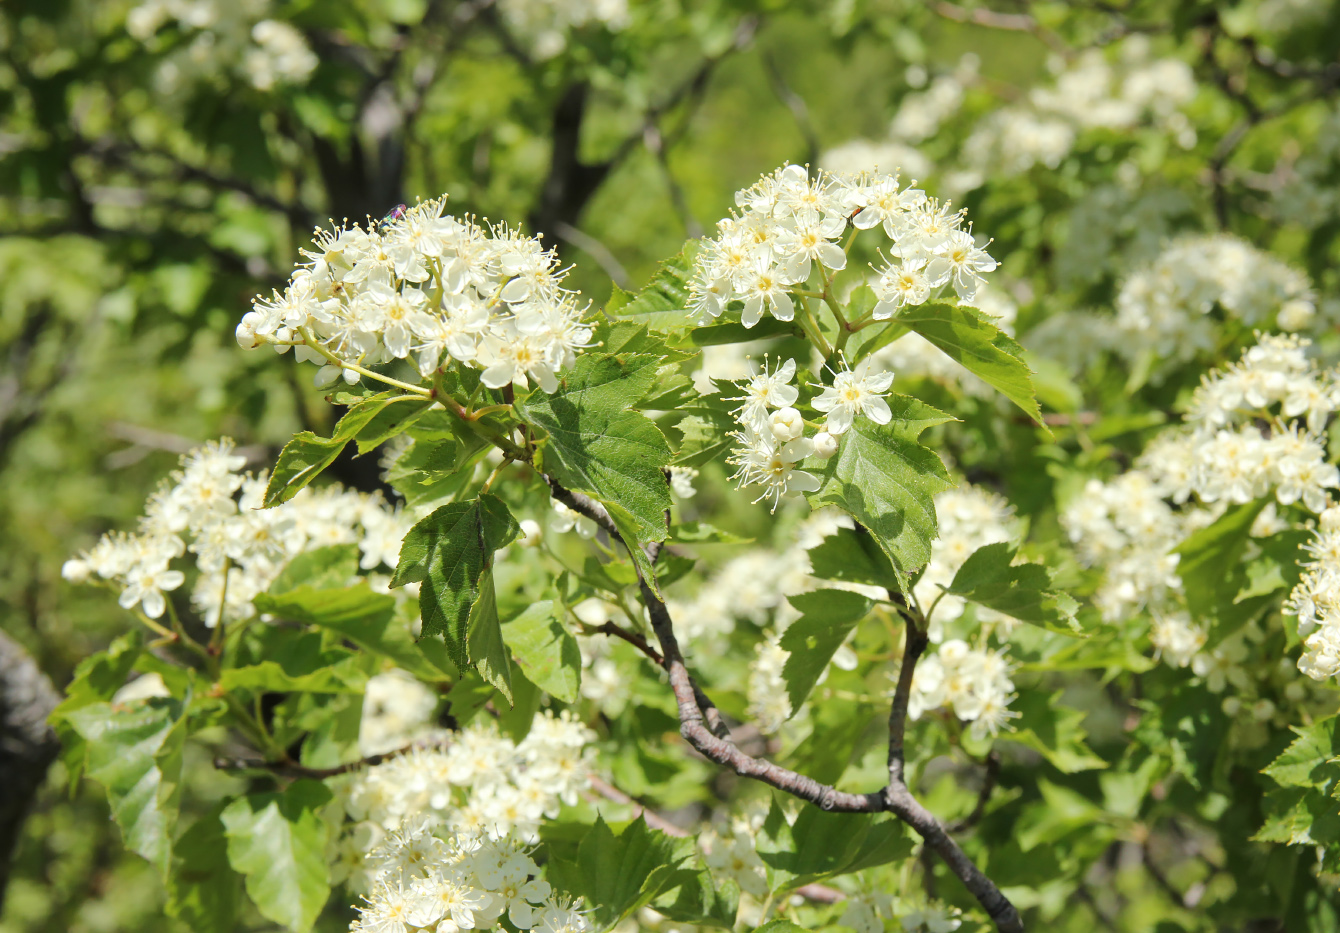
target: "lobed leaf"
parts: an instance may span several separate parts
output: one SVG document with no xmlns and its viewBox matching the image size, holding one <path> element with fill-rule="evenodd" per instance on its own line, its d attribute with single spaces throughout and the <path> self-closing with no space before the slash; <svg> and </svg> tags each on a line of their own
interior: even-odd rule
<svg viewBox="0 0 1340 933">
<path fill-rule="evenodd" d="M 1066 594 L 1053 592 L 1050 573 L 1045 566 L 1038 564 L 1013 564 L 1018 548 L 1007 542 L 998 542 L 981 547 L 970 556 L 959 569 L 947 592 L 1028 623 L 1068 635 L 1084 635 L 1075 617 L 1077 602 Z"/>
<path fill-rule="evenodd" d="M 859 594 L 841 590 L 822 590 L 788 597 L 788 602 L 803 615 L 782 634 L 780 644 L 789 654 L 782 671 L 791 705 L 792 715 L 798 712 L 829 664 L 834 654 L 857 624 L 868 615 L 874 604 L 872 600 Z"/>
<path fill-rule="evenodd" d="M 894 416 L 888 425 L 879 425 L 860 417 L 842 438 L 838 452 L 827 461 L 811 459 L 804 462 L 804 468 L 820 475 L 821 489 L 807 496 L 813 506 L 835 505 L 847 512 L 870 532 L 898 573 L 894 575 L 899 588 L 906 588 L 908 575 L 930 559 L 930 545 L 938 530 L 933 495 L 952 486 L 939 455 L 917 443 L 918 436 L 928 427 L 954 419 L 914 398 L 896 395 L 887 397 Z"/>
<path fill-rule="evenodd" d="M 569 633 L 555 613 L 552 599 L 534 603 L 515 618 L 502 625 L 502 637 L 526 677 L 537 686 L 556 698 L 568 703 L 577 702 L 581 677 L 581 655 L 575 638 Z"/>
<path fill-rule="evenodd" d="M 905 310 L 896 317 L 896 322 L 916 332 L 962 366 L 997 389 L 1041 426 L 1043 421 L 1023 348 L 1014 339 L 997 328 L 993 318 L 970 306 L 949 304 L 945 302 L 928 302 Z"/>
</svg>

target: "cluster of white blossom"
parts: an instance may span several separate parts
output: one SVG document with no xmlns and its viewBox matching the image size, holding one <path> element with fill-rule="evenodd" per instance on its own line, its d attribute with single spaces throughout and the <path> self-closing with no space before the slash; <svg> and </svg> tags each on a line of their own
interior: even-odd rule
<svg viewBox="0 0 1340 933">
<path fill-rule="evenodd" d="M 1310 282 L 1304 274 L 1242 240 L 1227 234 L 1185 236 L 1170 243 L 1153 263 L 1125 279 L 1116 300 L 1117 351 L 1134 360 L 1151 353 L 1158 361 L 1188 361 L 1213 350 L 1220 328 L 1208 314 L 1218 306 L 1228 316 L 1247 325 L 1301 331 L 1313 324 L 1316 313 Z"/>
<path fill-rule="evenodd" d="M 1256 345 L 1247 349 L 1239 361 L 1204 376 L 1190 403 L 1184 431 L 1164 433 L 1146 450 L 1141 462 L 1177 503 L 1186 502 L 1193 493 L 1203 502 L 1245 503 L 1272 493 L 1282 507 L 1300 502 L 1311 512 L 1321 512 L 1328 504 L 1329 490 L 1340 486 L 1340 471 L 1329 460 L 1323 431 L 1340 402 L 1340 388 L 1333 373 L 1320 371 L 1307 354 L 1311 341 L 1294 335 L 1261 335 Z"/>
<path fill-rule="evenodd" d="M 739 444 L 727 461 L 738 468 L 733 476 L 741 488 L 756 485 L 764 487 L 755 502 L 771 497 L 774 512 L 782 497 L 817 491 L 821 487 L 818 477 L 796 467 L 805 458 L 825 460 L 837 453 L 841 437 L 860 415 L 881 426 L 890 422 L 893 413 L 883 397 L 892 383 L 893 373 L 873 371 L 874 364 L 868 358 L 852 370 L 843 361 L 830 386 L 815 386 L 823 391 L 810 402 L 813 408 L 827 415 L 825 429 L 807 437 L 805 416 L 793 406 L 799 396 L 799 389 L 791 383 L 796 373 L 796 363 L 791 358 L 770 371 L 766 359 L 763 368 L 743 388 L 744 394 L 732 400 L 744 403 L 734 412 L 740 429 L 730 434 Z"/>
<path fill-rule="evenodd" d="M 1052 85 L 1033 88 L 1023 102 L 994 110 L 980 121 L 963 145 L 963 162 L 976 173 L 1025 171 L 1036 164 L 1054 169 L 1070 153 L 1080 132 L 1091 129 L 1129 130 L 1142 125 L 1152 125 L 1171 135 L 1184 149 L 1195 145 L 1196 133 L 1182 110 L 1195 97 L 1196 85 L 1192 70 L 1184 61 L 1168 58 L 1151 58 L 1147 38 L 1135 35 L 1120 44 L 1119 56 L 1112 62 L 1100 48 L 1087 49 L 1071 62 L 1054 59 L 1050 63 L 1055 77 Z"/>
<path fill-rule="evenodd" d="M 500 733 L 494 721 L 472 725 L 459 732 L 416 747 L 354 775 L 345 791 L 345 809 L 352 819 L 363 826 L 369 839 L 397 828 L 407 819 L 428 817 L 459 833 L 497 839 L 514 838 L 530 844 L 538 840 L 537 829 L 543 819 L 555 817 L 563 804 L 573 804 L 589 779 L 594 733 L 566 710 L 557 716 L 548 710 L 536 715 L 529 733 L 518 743 Z"/>
<path fill-rule="evenodd" d="M 107 533 L 94 547 L 65 563 L 62 573 L 71 582 L 82 583 L 96 577 L 120 589 L 120 605 L 129 610 L 138 606 L 148 618 L 158 619 L 166 609 L 166 595 L 184 584 L 186 574 L 170 565 L 189 551 L 199 572 L 190 600 L 208 627 L 254 615 L 253 598 L 266 589 L 292 558 L 305 551 L 331 545 L 357 545 L 361 553 L 360 567 L 365 571 L 396 567 L 401 543 L 411 523 L 400 510 L 390 508 L 379 494 L 364 494 L 332 486 L 317 491 L 307 488 L 288 502 L 270 509 L 261 509 L 267 482 L 266 473 L 241 472 L 247 459 L 234 453 L 233 441 L 222 438 L 184 454 L 180 468 L 148 499 L 137 534 Z"/>
<path fill-rule="evenodd" d="M 987 176 L 1000 173 L 1017 174 L 1038 165 L 1054 168 L 1071 153 L 1080 134 L 1091 129 L 1127 130 L 1149 125 L 1172 137 L 1183 148 L 1194 146 L 1197 134 L 1183 111 L 1195 96 L 1196 84 L 1190 67 L 1178 59 L 1154 57 L 1146 36 L 1133 35 L 1116 44 L 1117 54 L 1109 57 L 1102 49 L 1089 49 L 1070 61 L 1054 57 L 1047 62 L 1054 79 L 1049 84 L 1033 88 L 1003 107 L 994 107 L 976 122 L 954 161 L 941 166 L 946 189 L 963 192 L 979 186 Z M 824 153 L 822 163 L 831 169 L 868 170 L 879 164 L 925 165 L 919 176 L 930 174 L 924 155 L 911 147 L 934 136 L 944 122 L 962 110 L 969 89 L 981 84 L 976 56 L 966 55 L 952 72 L 937 76 L 923 89 L 905 95 L 892 122 L 887 142 L 857 141 Z M 925 85 L 928 77 L 919 69 L 909 69 L 909 84 Z M 897 163 L 888 159 L 895 152 L 901 157 Z"/>
<path fill-rule="evenodd" d="M 513 384 L 526 389 L 532 380 L 548 393 L 556 390 L 558 370 L 574 365 L 576 352 L 590 344 L 591 332 L 573 293 L 560 287 L 565 273 L 557 267 L 557 257 L 537 240 L 500 225 L 484 229 L 472 220 L 442 214 L 445 197 L 421 203 L 380 223 L 316 231 L 314 250 L 302 250 L 308 261 L 297 268 L 284 292 L 257 299 L 236 330 L 239 343 L 248 349 L 270 343 L 281 353 L 295 346 L 298 358 L 322 365 L 317 383 L 331 384 L 342 373 L 351 384 L 360 377 L 355 368 L 416 356 L 418 370 L 425 379 L 453 363 L 480 370 L 483 384 L 495 389 Z"/>
<path fill-rule="evenodd" d="M 569 32 L 597 24 L 611 32 L 619 32 L 627 27 L 630 19 L 627 0 L 499 0 L 498 6 L 505 24 L 529 49 L 537 59 L 549 59 L 561 53 L 567 45 Z"/>
<path fill-rule="evenodd" d="M 974 648 L 961 639 L 950 639 L 939 645 L 937 651 L 922 658 L 915 669 L 908 707 L 908 717 L 915 720 L 928 711 L 949 706 L 958 719 L 971 723 L 971 734 L 977 738 L 995 735 L 1019 714 L 1008 708 L 1016 696 L 1010 675 L 1012 668 L 1004 650 L 996 651 L 989 648 Z"/>
<path fill-rule="evenodd" d="M 1167 490 L 1144 470 L 1131 470 L 1106 483 L 1094 478 L 1061 514 L 1061 522 L 1084 564 L 1104 568 L 1104 579 L 1094 600 L 1106 620 L 1117 621 L 1146 608 L 1158 617 L 1176 609 L 1182 585 L 1176 571 L 1179 556 L 1172 552 L 1189 533 L 1189 516 L 1205 516 L 1204 512 L 1175 512 L 1164 499 Z"/>
<path fill-rule="evenodd" d="M 168 94 L 193 81 L 220 79 L 234 68 L 258 90 L 268 91 L 282 85 L 303 85 L 320 63 L 303 34 L 288 22 L 267 18 L 270 0 L 236 0 L 226 3 L 215 0 L 144 0 L 127 12 L 126 27 L 131 36 L 144 43 L 157 45 L 159 32 L 170 24 L 186 41 L 158 65 L 157 82 L 160 90 Z"/>
<path fill-rule="evenodd" d="M 514 840 L 503 837 L 491 839 L 451 831 L 427 818 L 407 819 L 368 854 L 367 863 L 376 878 L 350 929 L 354 933 L 408 933 L 414 931 L 457 933 L 462 930 L 509 929 L 501 923 L 505 916 L 511 928 L 549 933 L 586 933 L 589 927 L 584 914 L 563 897 L 555 895 L 528 852 Z"/>
<path fill-rule="evenodd" d="M 847 266 L 847 252 L 838 241 L 847 233 L 882 227 L 890 242 L 890 259 L 871 284 L 879 300 L 871 315 L 876 320 L 888 319 L 903 305 L 919 305 L 950 283 L 961 300 L 971 300 L 985 273 L 994 270 L 996 263 L 975 241 L 971 230 L 962 228 L 963 212 L 955 212 L 916 187 L 900 188 L 897 174 L 834 175 L 821 169 L 813 180 L 802 166 L 787 165 L 735 194 L 738 213 L 717 223 L 717 237 L 707 240 L 695 258 L 687 308 L 705 322 L 720 316 L 731 302 L 742 302 L 741 320 L 745 327 L 754 327 L 766 312 L 782 322 L 795 319 L 797 296 L 791 294 L 815 276 L 825 282 Z"/>
<path fill-rule="evenodd" d="M 932 542 L 930 559 L 912 590 L 917 601 L 926 611 L 933 603 L 936 607 L 930 617 L 929 638 L 937 643 L 943 640 L 946 623 L 957 619 L 964 613 L 964 599 L 943 592 L 942 588 L 948 587 L 963 564 L 978 549 L 989 544 L 1009 541 L 1017 536 L 1012 524 L 1012 509 L 1001 496 L 966 483 L 935 495 L 935 505 L 939 529 L 938 537 Z M 1005 617 L 979 606 L 976 615 L 980 622 L 1001 622 L 1007 631 L 1011 624 Z"/>
<path fill-rule="evenodd" d="M 409 672 L 395 668 L 369 678 L 365 685 L 359 732 L 359 750 L 365 756 L 385 754 L 403 747 L 412 740 L 424 738 L 432 733 L 432 720 L 439 701 L 439 695 Z"/>
<path fill-rule="evenodd" d="M 903 933 L 953 933 L 962 926 L 961 911 L 957 908 L 933 904 L 909 906 L 903 898 L 895 898 L 883 892 L 872 892 L 847 898 L 843 913 L 838 923 L 859 933 L 886 933 L 885 919 L 897 919 Z"/>
<path fill-rule="evenodd" d="M 1304 652 L 1298 662 L 1298 669 L 1315 680 L 1323 680 L 1340 674 L 1340 507 L 1333 506 L 1322 512 L 1312 540 L 1306 547 L 1311 559 L 1304 565 L 1306 572 L 1285 602 L 1285 611 L 1298 619 L 1298 634 L 1303 640 Z"/>
</svg>

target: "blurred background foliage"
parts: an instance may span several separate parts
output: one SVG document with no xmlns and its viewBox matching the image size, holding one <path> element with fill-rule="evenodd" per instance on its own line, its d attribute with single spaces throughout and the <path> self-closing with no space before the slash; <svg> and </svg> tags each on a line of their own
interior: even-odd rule
<svg viewBox="0 0 1340 933">
<path fill-rule="evenodd" d="M 1337 94 L 1340 5 L 1292 0 L 1228 3 L 1159 1 L 1003 4 L 994 9 L 902 0 L 780 2 L 632 0 L 623 21 L 528 32 L 520 10 L 564 5 L 480 0 L 6 0 L 0 11 L 0 541 L 0 627 L 28 648 L 59 688 L 80 659 L 106 644 L 124 623 L 102 594 L 62 584 L 61 561 L 108 530 L 127 525 L 182 451 L 207 438 L 230 434 L 261 465 L 298 429 L 326 430 L 334 412 L 290 360 L 237 351 L 232 329 L 254 295 L 281 286 L 316 223 L 381 215 L 396 204 L 448 192 L 451 211 L 522 223 L 557 245 L 582 293 L 599 306 L 615 284 L 640 287 L 662 259 L 729 211 L 733 192 L 783 162 L 817 162 L 849 139 L 906 144 L 890 126 L 906 99 L 955 74 L 964 98 L 915 143 L 930 172 L 917 177 L 934 194 L 955 191 L 1015 283 L 1022 332 L 1062 311 L 1110 307 L 1123 274 L 1177 232 L 1230 230 L 1308 271 L 1323 302 L 1337 291 Z M 100 793 L 68 787 L 56 768 L 19 847 L 0 931 L 169 929 L 150 866 L 123 852 Z M 1049 63 L 1071 63 L 1088 48 L 1107 55 L 1132 36 L 1191 67 L 1197 83 L 1180 130 L 1086 128 L 1053 164 L 994 162 L 970 178 L 961 153 L 978 123 L 1050 80 Z M 1050 476 L 1024 428 L 1018 437 L 964 435 L 956 455 L 969 468 L 997 443 L 1016 472 L 1011 495 L 1022 513 L 1047 522 Z M 1097 371 L 1073 383 L 1055 366 L 1039 370 L 1046 405 L 1079 409 L 1077 393 L 1102 391 L 1119 412 L 1123 379 Z M 339 463 L 336 478 L 364 490 L 380 483 L 373 457 Z M 1175 382 L 1141 390 L 1167 410 L 1181 387 Z M 987 466 L 969 478 L 990 483 Z"/>
</svg>

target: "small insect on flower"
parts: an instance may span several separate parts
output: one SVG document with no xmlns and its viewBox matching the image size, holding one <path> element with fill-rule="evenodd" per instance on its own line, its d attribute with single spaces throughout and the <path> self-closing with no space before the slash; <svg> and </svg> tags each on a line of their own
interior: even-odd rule
<svg viewBox="0 0 1340 933">
<path fill-rule="evenodd" d="M 408 208 L 406 204 L 401 203 L 397 205 L 388 212 L 377 225 L 379 233 L 384 233 L 386 227 L 403 219 L 406 215 Z"/>
</svg>

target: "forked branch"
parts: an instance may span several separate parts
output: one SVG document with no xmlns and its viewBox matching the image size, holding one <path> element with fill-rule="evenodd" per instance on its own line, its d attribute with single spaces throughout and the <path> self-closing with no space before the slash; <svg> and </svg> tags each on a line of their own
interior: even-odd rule
<svg viewBox="0 0 1340 933">
<path fill-rule="evenodd" d="M 830 811 L 859 813 L 889 811 L 913 828 L 942 859 L 973 894 L 1002 933 L 1023 933 L 1023 924 L 1016 909 L 993 882 L 982 873 L 955 842 L 940 821 L 915 799 L 903 780 L 903 741 L 912 677 L 916 662 L 928 642 L 926 632 L 909 618 L 907 644 L 890 717 L 889 785 L 879 791 L 861 794 L 844 792 L 767 760 L 746 754 L 732 741 L 718 711 L 695 682 L 684 661 L 666 605 L 639 572 L 640 591 L 660 648 L 661 661 L 677 703 L 682 737 L 704 757 L 743 776 L 752 778 Z M 568 490 L 548 475 L 542 476 L 555 499 L 596 522 L 609 536 L 630 548 L 636 546 L 623 540 L 605 508 L 585 495 Z M 646 548 L 647 556 L 654 561 L 660 545 Z"/>
</svg>

